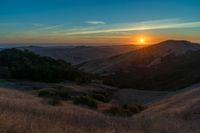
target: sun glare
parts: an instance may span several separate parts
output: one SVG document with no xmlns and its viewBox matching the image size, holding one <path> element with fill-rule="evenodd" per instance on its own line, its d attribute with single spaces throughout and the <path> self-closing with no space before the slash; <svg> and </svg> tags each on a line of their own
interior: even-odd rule
<svg viewBox="0 0 200 133">
<path fill-rule="evenodd" d="M 145 43 L 145 39 L 144 38 L 140 38 L 139 42 L 141 43 L 139 44 L 144 44 Z"/>
<path fill-rule="evenodd" d="M 146 46 L 151 44 L 155 42 L 155 40 L 152 36 L 148 36 L 144 35 L 143 36 L 137 35 L 133 36 L 130 36 L 130 44 L 139 45 L 146 45 Z"/>
</svg>

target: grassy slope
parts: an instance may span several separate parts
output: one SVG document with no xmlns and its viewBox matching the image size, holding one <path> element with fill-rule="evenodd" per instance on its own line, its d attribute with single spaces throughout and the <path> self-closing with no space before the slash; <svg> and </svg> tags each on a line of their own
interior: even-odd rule
<svg viewBox="0 0 200 133">
<path fill-rule="evenodd" d="M 130 125 L 129 121 L 125 119 L 118 119 L 112 118 L 91 110 L 83 108 L 67 103 L 63 103 L 63 105 L 54 107 L 45 104 L 38 98 L 31 95 L 20 92 L 14 90 L 10 90 L 0 89 L 0 132 L 3 133 L 11 132 L 14 133 L 27 133 L 25 132 L 32 133 L 70 133 L 74 132 L 77 133 L 84 133 L 93 132 L 98 133 L 102 132 L 109 133 L 116 130 L 120 132 L 124 132 L 128 131 L 129 127 L 124 127 L 124 125 Z"/>
<path fill-rule="evenodd" d="M 200 107 L 198 103 L 200 102 L 200 87 L 196 87 L 189 90 L 176 95 L 166 99 L 160 102 L 149 105 L 149 108 L 143 112 L 131 118 L 122 118 L 112 117 L 106 116 L 98 112 L 84 108 L 72 105 L 71 103 L 63 102 L 61 106 L 50 106 L 46 104 L 40 99 L 32 95 L 14 90 L 0 89 L 0 132 L 3 133 L 59 133 L 126 133 L 147 133 L 151 132 L 156 133 L 190 133 L 188 132 L 196 133 L 200 131 L 200 129 L 197 125 L 200 120 L 199 114 L 200 112 Z"/>
<path fill-rule="evenodd" d="M 192 132 L 199 133 L 200 131 L 200 126 L 199 128 L 200 118 L 200 84 L 196 84 L 198 85 L 191 86 L 179 91 L 174 94 L 170 96 L 166 96 L 166 98 L 162 100 L 148 105 L 148 109 L 139 114 L 139 115 L 135 116 L 135 119 L 141 120 L 141 119 L 145 118 L 146 121 L 151 128 L 156 132 L 163 132 L 165 129 L 165 132 L 174 133 L 194 133 Z"/>
</svg>

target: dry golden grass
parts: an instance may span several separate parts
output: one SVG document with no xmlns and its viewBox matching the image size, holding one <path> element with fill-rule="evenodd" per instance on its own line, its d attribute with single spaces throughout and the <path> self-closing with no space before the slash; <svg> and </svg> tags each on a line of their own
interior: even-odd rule
<svg viewBox="0 0 200 133">
<path fill-rule="evenodd" d="M 153 117 L 149 117 L 146 113 L 130 118 L 125 118 L 105 116 L 105 115 L 99 112 L 85 108 L 74 105 L 68 102 L 62 102 L 62 105 L 58 106 L 51 106 L 44 103 L 41 99 L 30 94 L 25 93 L 14 90 L 0 89 L 0 133 L 191 133 L 197 133 L 200 131 L 198 127 L 188 125 L 187 121 L 183 119 L 177 119 L 173 117 L 158 117 L 154 120 Z"/>
</svg>

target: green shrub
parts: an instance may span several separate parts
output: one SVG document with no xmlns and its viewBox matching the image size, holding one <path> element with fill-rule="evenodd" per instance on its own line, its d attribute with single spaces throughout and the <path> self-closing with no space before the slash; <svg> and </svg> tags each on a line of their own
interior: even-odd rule
<svg viewBox="0 0 200 133">
<path fill-rule="evenodd" d="M 73 99 L 73 103 L 77 105 L 83 105 L 87 106 L 91 108 L 95 108 L 96 110 L 97 106 L 97 102 L 92 98 L 88 96 L 78 96 L 80 97 L 76 97 Z"/>
<path fill-rule="evenodd" d="M 53 90 L 41 89 L 43 90 L 39 90 L 38 95 L 40 97 L 50 97 L 55 95 L 55 92 L 51 91 Z"/>
<path fill-rule="evenodd" d="M 143 109 L 144 111 L 144 107 L 138 105 L 133 107 L 127 106 L 128 105 L 125 105 L 121 106 L 114 106 L 109 109 L 105 111 L 104 112 L 104 113 L 115 116 L 129 117 L 133 115 L 134 114 L 141 112 Z"/>
<path fill-rule="evenodd" d="M 67 91 L 57 91 L 55 95 L 58 97 L 59 97 L 64 100 L 66 100 L 70 98 L 70 97 Z"/>
<path fill-rule="evenodd" d="M 40 97 L 48 97 L 49 98 L 58 97 L 59 99 L 66 100 L 70 98 L 68 92 L 66 91 L 59 90 L 48 88 L 50 89 L 43 89 L 39 90 L 38 95 Z"/>
<path fill-rule="evenodd" d="M 97 94 L 92 94 L 92 96 L 91 97 L 99 101 L 105 102 L 106 103 L 110 101 L 110 98 L 108 96 L 101 94 L 95 93 Z"/>
</svg>

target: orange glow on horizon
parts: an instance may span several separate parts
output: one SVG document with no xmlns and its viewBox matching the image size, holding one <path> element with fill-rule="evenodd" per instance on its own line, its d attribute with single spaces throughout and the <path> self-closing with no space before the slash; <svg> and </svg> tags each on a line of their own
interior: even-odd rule
<svg viewBox="0 0 200 133">
<path fill-rule="evenodd" d="M 141 36 L 142 35 L 136 35 L 134 36 L 129 36 L 129 43 L 135 45 L 133 44 L 138 45 L 149 45 L 157 43 L 160 41 L 160 38 L 157 37 L 157 38 L 154 37 L 149 35 L 145 35 Z"/>
</svg>

